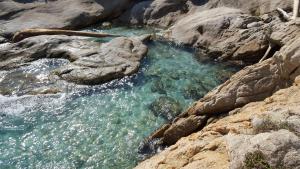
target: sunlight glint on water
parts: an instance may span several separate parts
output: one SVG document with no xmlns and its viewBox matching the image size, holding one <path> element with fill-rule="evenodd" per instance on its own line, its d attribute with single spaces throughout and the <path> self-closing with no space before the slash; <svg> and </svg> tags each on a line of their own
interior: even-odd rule
<svg viewBox="0 0 300 169">
<path fill-rule="evenodd" d="M 199 95 L 192 92 L 199 90 L 205 86 L 205 91 L 198 91 L 204 93 L 221 83 L 219 77 L 235 70 L 210 62 L 197 62 L 192 53 L 161 42 L 154 42 L 148 45 L 150 49 L 148 55 L 143 61 L 141 69 L 136 75 L 101 86 L 89 87 L 94 90 L 83 89 L 75 94 L 69 94 L 43 97 L 39 96 L 6 97 L 0 96 L 0 168 L 105 168 L 132 168 L 138 163 L 138 146 L 145 137 L 165 122 L 164 118 L 155 116 L 149 109 L 149 105 L 161 96 L 167 96 L 178 101 L 182 109 L 187 108 Z M 106 32 L 129 35 L 142 34 L 150 31 L 141 29 L 129 29 L 120 27 L 112 29 Z"/>
</svg>

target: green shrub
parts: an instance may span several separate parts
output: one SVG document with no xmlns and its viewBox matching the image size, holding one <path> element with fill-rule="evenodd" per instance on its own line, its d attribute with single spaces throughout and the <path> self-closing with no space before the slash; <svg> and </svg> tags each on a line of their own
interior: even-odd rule
<svg viewBox="0 0 300 169">
<path fill-rule="evenodd" d="M 242 169 L 271 169 L 270 165 L 268 163 L 265 156 L 261 151 L 258 150 L 252 153 L 247 153 L 245 157 L 244 166 L 244 168 Z"/>
<path fill-rule="evenodd" d="M 265 118 L 262 124 L 255 128 L 255 133 L 259 133 L 273 131 L 277 131 L 281 129 L 285 129 L 295 133 L 295 131 L 293 127 L 287 122 L 281 122 L 273 121 L 268 117 L 266 118 Z"/>
<path fill-rule="evenodd" d="M 256 150 L 256 151 L 249 153 L 248 152 L 245 156 L 244 165 L 242 169 L 287 169 L 289 168 L 284 167 L 282 163 L 280 161 L 278 165 L 274 167 L 269 164 L 265 156 L 260 150 Z"/>
</svg>

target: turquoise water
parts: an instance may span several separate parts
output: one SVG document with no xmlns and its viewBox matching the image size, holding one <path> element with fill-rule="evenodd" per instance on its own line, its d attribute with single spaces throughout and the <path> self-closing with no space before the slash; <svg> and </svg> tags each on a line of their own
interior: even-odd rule
<svg viewBox="0 0 300 169">
<path fill-rule="evenodd" d="M 168 106 L 162 105 L 161 112 L 174 108 L 184 110 L 197 99 L 216 86 L 236 70 L 211 61 L 196 59 L 192 51 L 179 48 L 165 42 L 153 42 L 149 44 L 149 51 L 142 63 L 140 71 L 135 75 L 94 87 L 70 85 L 70 92 L 65 92 L 61 94 L 31 96 L 27 95 L 19 96 L 14 95 L 8 96 L 0 96 L 0 168 L 88 168 L 119 169 L 134 167 L 138 161 L 138 147 L 145 137 L 157 128 L 170 119 L 162 114 L 152 111 L 160 109 L 158 104 L 154 110 L 152 105 L 161 98 L 169 98 Z M 128 36 L 139 35 L 154 31 L 142 29 L 129 29 L 124 26 L 105 31 L 107 32 L 123 34 Z M 43 61 L 43 67 L 53 67 L 53 61 Z M 35 70 L 33 76 L 40 77 Z"/>
</svg>

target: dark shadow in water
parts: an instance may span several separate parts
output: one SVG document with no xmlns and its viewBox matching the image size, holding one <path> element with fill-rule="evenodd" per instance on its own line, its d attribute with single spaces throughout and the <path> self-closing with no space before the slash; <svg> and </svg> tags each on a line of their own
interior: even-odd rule
<svg viewBox="0 0 300 169">
<path fill-rule="evenodd" d="M 209 0 L 191 0 L 192 3 L 197 6 L 201 6 L 206 4 Z"/>
<path fill-rule="evenodd" d="M 14 0 L 15 2 L 22 3 L 32 3 L 37 1 L 39 0 Z"/>
</svg>

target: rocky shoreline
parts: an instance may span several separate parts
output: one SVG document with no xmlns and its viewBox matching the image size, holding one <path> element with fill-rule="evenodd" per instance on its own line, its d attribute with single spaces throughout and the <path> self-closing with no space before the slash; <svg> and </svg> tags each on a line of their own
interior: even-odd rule
<svg viewBox="0 0 300 169">
<path fill-rule="evenodd" d="M 66 64 L 56 69 L 54 74 L 47 80 L 51 82 L 49 87 L 31 93 L 39 94 L 56 93 L 62 90 L 60 83 L 72 83 L 90 85 L 100 84 L 129 75 L 137 72 L 141 59 L 147 54 L 147 47 L 145 43 L 150 37 L 124 37 L 116 38 L 105 43 L 89 41 L 85 38 L 62 36 L 38 36 L 25 39 L 17 43 L 10 42 L 13 34 L 24 29 L 35 28 L 79 29 L 101 21 L 122 22 L 128 24 L 134 24 L 165 27 L 162 37 L 177 44 L 195 48 L 200 56 L 206 56 L 221 62 L 228 61 L 243 65 L 249 65 L 234 75 L 223 84 L 211 91 L 185 111 L 173 119 L 167 112 L 167 118 L 173 121 L 163 126 L 149 136 L 141 147 L 141 153 L 155 153 L 159 147 L 169 147 L 150 158 L 140 163 L 136 168 L 264 168 L 272 167 L 291 168 L 300 168 L 300 147 L 299 143 L 300 123 L 299 98 L 300 52 L 300 30 L 298 20 L 286 21 L 275 11 L 279 7 L 291 13 L 293 1 L 267 0 L 260 1 L 256 0 L 218 0 L 202 1 L 186 0 L 180 1 L 160 0 L 136 2 L 132 0 L 117 0 L 109 1 L 82 0 L 74 2 L 69 0 L 51 1 L 47 4 L 41 2 L 23 3 L 10 0 L 0 2 L 0 69 L 5 71 L 29 65 L 36 60 L 46 58 L 60 58 L 65 60 Z M 272 47 L 265 60 L 261 60 L 269 47 Z M 8 90 L 0 90 L 0 94 L 10 94 Z M 154 104 L 153 110 L 158 111 Z"/>
</svg>

